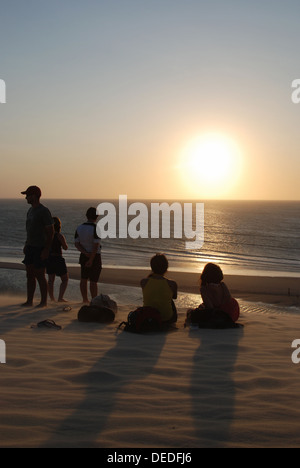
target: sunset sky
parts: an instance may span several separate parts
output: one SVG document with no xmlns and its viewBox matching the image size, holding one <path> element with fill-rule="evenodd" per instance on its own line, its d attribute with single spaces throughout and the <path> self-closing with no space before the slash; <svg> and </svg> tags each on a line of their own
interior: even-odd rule
<svg viewBox="0 0 300 468">
<path fill-rule="evenodd" d="M 300 200 L 300 105 L 292 102 L 292 81 L 300 77 L 299 45 L 300 41 L 300 0 L 92 0 L 1 0 L 0 5 L 0 78 L 6 82 L 6 104 L 0 104 L 0 151 L 1 157 L 0 198 L 15 198 L 30 185 L 40 185 L 45 198 L 117 198 L 122 194 L 138 199 L 251 199 Z"/>
</svg>

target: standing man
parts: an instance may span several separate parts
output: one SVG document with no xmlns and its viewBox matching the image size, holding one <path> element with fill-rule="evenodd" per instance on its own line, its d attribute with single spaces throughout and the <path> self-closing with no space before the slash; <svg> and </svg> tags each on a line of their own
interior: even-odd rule
<svg viewBox="0 0 300 468">
<path fill-rule="evenodd" d="M 75 245 L 81 254 L 79 262 L 81 266 L 81 277 L 80 288 L 84 303 L 89 303 L 88 296 L 88 279 L 90 282 L 90 291 L 92 298 L 97 297 L 98 293 L 98 283 L 102 269 L 101 250 L 101 240 L 97 234 L 96 223 L 98 216 L 95 208 L 92 207 L 88 209 L 86 215 L 88 221 L 78 227 L 75 234 Z"/>
<path fill-rule="evenodd" d="M 39 187 L 35 186 L 31 186 L 26 191 L 21 193 L 26 196 L 27 203 L 32 205 L 27 214 L 26 228 L 27 232 L 27 238 L 24 250 L 25 257 L 23 261 L 26 267 L 27 277 L 27 300 L 23 307 L 31 307 L 33 304 L 33 300 L 36 287 L 36 280 L 38 281 L 41 294 L 41 303 L 36 307 L 47 307 L 47 302 L 48 286 L 45 274 L 46 270 L 46 262 L 49 256 L 51 246 L 54 234 L 53 219 L 49 210 L 40 203 L 41 191 Z"/>
</svg>

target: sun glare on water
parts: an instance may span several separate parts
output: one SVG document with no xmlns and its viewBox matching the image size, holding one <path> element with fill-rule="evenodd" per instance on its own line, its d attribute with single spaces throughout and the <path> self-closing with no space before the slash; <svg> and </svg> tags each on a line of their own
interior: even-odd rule
<svg viewBox="0 0 300 468">
<path fill-rule="evenodd" d="M 200 195 L 209 198 L 216 198 L 225 196 L 230 194 L 239 178 L 241 171 L 241 153 L 235 141 L 226 136 L 215 134 L 208 134 L 198 137 L 190 141 L 183 150 L 181 156 L 181 160 L 178 167 L 184 182 L 190 195 L 195 196 Z"/>
</svg>

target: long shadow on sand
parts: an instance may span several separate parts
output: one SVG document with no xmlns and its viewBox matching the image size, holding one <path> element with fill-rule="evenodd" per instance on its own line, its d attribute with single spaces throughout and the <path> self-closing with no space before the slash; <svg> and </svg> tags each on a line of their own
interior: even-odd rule
<svg viewBox="0 0 300 468">
<path fill-rule="evenodd" d="M 115 346 L 107 351 L 91 368 L 88 372 L 77 376 L 77 381 L 85 387 L 85 396 L 73 413 L 62 422 L 43 447 L 81 447 L 86 448 L 105 447 L 105 443 L 101 441 L 101 433 L 106 429 L 109 418 L 112 414 L 119 395 L 125 387 L 135 381 L 143 379 L 152 372 L 159 358 L 165 343 L 166 337 L 165 333 L 144 336 L 124 332 L 116 336 Z M 132 410 L 127 408 L 125 417 L 134 416 L 136 411 L 134 405 Z M 152 344 L 155 339 L 155 348 Z"/>
<path fill-rule="evenodd" d="M 196 438 L 198 447 L 225 447 L 231 439 L 230 429 L 235 416 L 235 402 L 236 394 L 235 383 L 233 378 L 234 368 L 237 359 L 239 348 L 238 344 L 243 335 L 243 329 L 225 330 L 211 330 L 200 329 L 190 331 L 190 337 L 199 340 L 199 346 L 193 358 L 193 367 L 190 392 L 192 404 Z"/>
<path fill-rule="evenodd" d="M 33 307 L 25 308 L 21 307 L 21 303 L 25 301 L 21 297 L 19 303 L 1 307 L 0 310 L 0 328 L 2 332 L 2 336 L 7 333 L 13 330 L 20 328 L 30 328 L 30 326 L 35 324 L 46 319 L 52 319 L 56 317 L 61 310 L 61 306 L 55 306 L 41 309 Z"/>
</svg>

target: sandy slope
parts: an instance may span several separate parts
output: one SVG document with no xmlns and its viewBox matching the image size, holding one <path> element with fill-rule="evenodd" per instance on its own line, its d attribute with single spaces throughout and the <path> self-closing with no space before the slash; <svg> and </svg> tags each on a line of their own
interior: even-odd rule
<svg viewBox="0 0 300 468">
<path fill-rule="evenodd" d="M 124 332 L 116 334 L 116 326 L 136 304 L 121 304 L 116 324 L 104 325 L 79 324 L 76 319 L 79 304 L 72 303 L 72 312 L 63 312 L 59 304 L 42 311 L 20 309 L 21 298 L 0 296 L 0 338 L 5 340 L 7 348 L 7 364 L 0 365 L 1 393 L 0 447 L 37 447 L 41 446 L 84 447 L 213 447 L 252 446 L 271 447 L 300 445 L 300 405 L 299 401 L 300 367 L 291 362 L 291 342 L 300 336 L 300 317 L 295 309 L 286 314 L 284 307 L 242 302 L 242 321 L 244 329 L 222 331 L 208 330 L 188 330 L 183 328 L 185 309 L 181 307 L 177 331 L 146 336 L 131 335 Z M 60 331 L 31 329 L 29 325 L 45 318 L 52 318 L 64 328 Z M 179 302 L 184 305 L 184 296 Z"/>
</svg>

